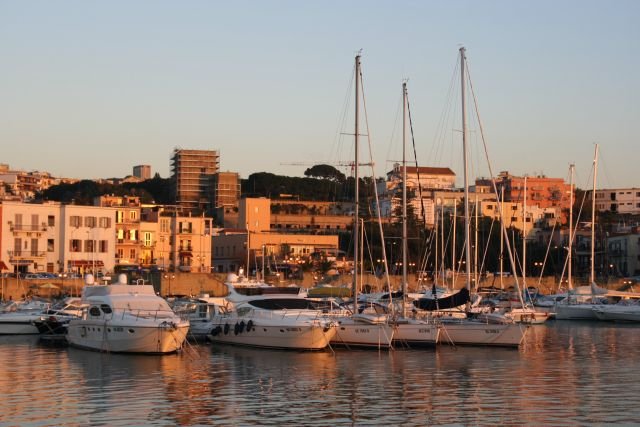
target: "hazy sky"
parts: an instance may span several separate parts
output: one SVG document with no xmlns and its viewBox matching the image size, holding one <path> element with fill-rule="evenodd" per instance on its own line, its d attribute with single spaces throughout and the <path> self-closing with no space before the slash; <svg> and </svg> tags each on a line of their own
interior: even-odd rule
<svg viewBox="0 0 640 427">
<path fill-rule="evenodd" d="M 220 149 L 222 170 L 239 171 L 242 177 L 262 171 L 300 176 L 306 167 L 283 164 L 349 161 L 353 138 L 339 134 L 352 132 L 351 78 L 355 53 L 361 49 L 366 101 L 377 176 L 390 169 L 390 161 L 399 159 L 398 114 L 402 80 L 407 77 L 419 164 L 451 167 L 461 176 L 459 132 L 450 124 L 445 138 L 437 138 L 439 122 L 452 95 L 448 95 L 460 45 L 465 45 L 494 171 L 566 177 L 569 163 L 576 162 L 579 186 L 587 187 L 595 142 L 601 144 L 599 187 L 640 186 L 638 130 L 640 126 L 639 89 L 640 1 L 297 1 L 1 1 L 0 6 L 0 162 L 17 169 L 51 171 L 54 175 L 82 178 L 119 177 L 131 174 L 133 164 L 148 164 L 164 178 L 170 174 L 170 156 L 174 147 Z M 460 109 L 456 98 L 451 115 Z"/>
</svg>

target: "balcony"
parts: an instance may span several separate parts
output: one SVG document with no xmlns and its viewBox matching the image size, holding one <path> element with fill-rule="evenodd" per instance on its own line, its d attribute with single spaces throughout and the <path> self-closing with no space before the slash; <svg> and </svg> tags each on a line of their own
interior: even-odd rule
<svg viewBox="0 0 640 427">
<path fill-rule="evenodd" d="M 138 245 L 140 241 L 136 240 L 122 239 L 117 239 L 116 242 L 117 244 L 122 245 Z"/>
<path fill-rule="evenodd" d="M 46 258 L 46 251 L 41 251 L 25 250 L 23 251 L 7 251 L 10 258 L 10 262 L 14 263 L 14 260 L 26 259 L 41 258 Z"/>
<path fill-rule="evenodd" d="M 15 224 L 11 221 L 8 222 L 10 231 L 14 232 L 43 232 L 47 230 L 47 223 L 43 223 L 39 225 L 35 224 Z"/>
</svg>

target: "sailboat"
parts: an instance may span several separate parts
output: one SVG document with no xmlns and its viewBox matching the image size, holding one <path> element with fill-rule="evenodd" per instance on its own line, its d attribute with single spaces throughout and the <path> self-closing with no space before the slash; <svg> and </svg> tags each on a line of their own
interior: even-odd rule
<svg viewBox="0 0 640 427">
<path fill-rule="evenodd" d="M 440 342 L 462 345 L 483 345 L 516 347 L 520 345 L 524 339 L 528 327 L 509 321 L 490 323 L 491 317 L 469 317 L 461 319 L 445 317 L 441 317 L 442 327 Z M 465 260 L 471 260 L 470 241 L 469 181 L 468 176 L 466 98 L 466 64 L 465 47 L 459 49 L 460 55 L 463 143 L 464 185 L 465 231 Z M 466 288 L 461 289 L 458 293 L 451 296 L 446 300 L 438 300 L 428 305 L 426 301 L 418 301 L 417 305 L 421 308 L 432 311 L 440 309 L 448 304 L 454 304 L 459 305 L 464 299 L 468 303 L 471 290 L 472 275 L 470 262 L 466 262 Z M 505 232 L 503 226 L 501 232 Z"/>
<path fill-rule="evenodd" d="M 519 307 L 513 307 L 508 309 L 505 313 L 506 316 L 512 319 L 516 322 L 531 324 L 542 324 L 550 317 L 548 312 L 537 310 L 530 302 Z M 526 252 L 527 247 L 526 243 L 527 239 L 527 178 L 525 175 L 524 180 L 523 203 L 523 213 L 522 217 L 523 223 L 522 273 L 523 283 L 523 288 L 527 290 L 526 279 L 526 261 L 527 257 Z"/>
<path fill-rule="evenodd" d="M 358 280 L 361 266 L 360 239 L 359 200 L 359 96 L 361 81 L 361 57 L 359 53 L 355 58 L 355 150 L 354 157 L 355 199 L 353 232 L 354 250 L 354 270 L 352 288 L 353 305 L 350 315 L 339 314 L 334 319 L 337 323 L 336 332 L 331 341 L 331 345 L 350 347 L 383 348 L 391 348 L 394 330 L 387 321 L 387 316 L 383 313 L 378 313 L 367 308 L 360 309 L 358 301 Z"/>
<path fill-rule="evenodd" d="M 593 308 L 600 306 L 600 301 L 608 291 L 597 286 L 595 280 L 595 225 L 596 221 L 595 202 L 598 156 L 598 144 L 595 144 L 595 150 L 593 164 L 592 214 L 591 224 L 590 267 L 590 272 L 589 285 L 572 289 L 571 280 L 571 270 L 569 269 L 569 290 L 567 297 L 556 304 L 555 311 L 557 320 L 598 320 Z M 571 229 L 569 240 L 569 254 L 571 254 L 572 246 L 572 231 Z M 570 268 L 572 262 L 569 262 L 569 268 Z"/>
<path fill-rule="evenodd" d="M 407 117 L 408 102 L 406 82 L 403 82 L 402 88 L 403 94 L 403 138 L 402 183 L 402 296 L 402 300 L 399 311 L 393 320 L 394 332 L 393 339 L 395 343 L 405 346 L 431 346 L 436 344 L 440 335 L 440 326 L 432 319 L 425 320 L 406 317 L 407 297 L 408 269 L 408 247 L 407 218 L 407 178 L 406 155 L 406 139 Z"/>
</svg>

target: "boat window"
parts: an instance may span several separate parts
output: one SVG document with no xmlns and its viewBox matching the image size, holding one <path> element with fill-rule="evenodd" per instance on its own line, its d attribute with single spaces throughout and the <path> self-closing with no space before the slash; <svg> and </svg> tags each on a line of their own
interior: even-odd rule
<svg viewBox="0 0 640 427">
<path fill-rule="evenodd" d="M 108 314 L 112 313 L 112 310 L 110 306 L 106 304 L 102 304 L 100 307 L 102 311 L 106 314 Z"/>
<path fill-rule="evenodd" d="M 252 309 L 249 307 L 239 307 L 237 311 L 237 315 L 240 317 L 247 315 Z"/>
<path fill-rule="evenodd" d="M 92 306 L 89 310 L 89 314 L 92 316 L 100 316 L 101 314 L 100 309 L 96 306 Z"/>
<path fill-rule="evenodd" d="M 310 300 L 299 298 L 275 298 L 273 299 L 269 299 L 257 300 L 249 301 L 249 304 L 255 307 L 270 310 L 295 309 L 314 309 Z"/>
</svg>

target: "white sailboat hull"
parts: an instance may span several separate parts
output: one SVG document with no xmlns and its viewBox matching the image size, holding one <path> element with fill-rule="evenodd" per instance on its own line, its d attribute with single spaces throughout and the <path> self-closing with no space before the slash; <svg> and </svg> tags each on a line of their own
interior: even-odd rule
<svg viewBox="0 0 640 427">
<path fill-rule="evenodd" d="M 431 323 L 414 320 L 409 320 L 408 322 L 398 323 L 393 325 L 394 329 L 393 341 L 395 345 L 406 346 L 434 346 L 438 341 L 440 329 L 435 323 Z"/>
<path fill-rule="evenodd" d="M 599 304 L 557 304 L 555 308 L 556 318 L 558 320 L 597 320 L 594 310 L 595 307 L 599 306 Z"/>
<path fill-rule="evenodd" d="M 144 324 L 145 322 L 133 322 L 128 324 L 120 322 L 81 320 L 82 319 L 69 322 L 67 337 L 69 344 L 79 348 L 105 352 L 162 354 L 175 352 L 182 348 L 189 328 L 188 321 L 177 325 L 169 322 L 162 324 Z"/>
<path fill-rule="evenodd" d="M 504 314 L 515 322 L 527 324 L 541 324 L 547 321 L 550 316 L 548 312 L 538 310 L 529 308 L 518 308 L 510 310 L 508 313 Z"/>
<path fill-rule="evenodd" d="M 40 333 L 38 327 L 34 324 L 34 320 L 40 318 L 40 316 L 34 317 L 25 315 L 21 316 L 17 316 L 10 314 L 6 315 L 0 316 L 0 335 L 31 335 Z"/>
<path fill-rule="evenodd" d="M 640 322 L 640 306 L 619 306 L 613 305 L 609 306 L 603 305 L 594 306 L 593 310 L 594 314 L 599 320 L 610 321 L 635 322 Z"/>
<path fill-rule="evenodd" d="M 386 323 L 373 324 L 355 320 L 349 317 L 337 319 L 338 323 L 335 335 L 331 340 L 332 345 L 352 347 L 389 348 L 392 344 L 394 333 L 394 328 Z"/>
<path fill-rule="evenodd" d="M 517 347 L 523 342 L 528 327 L 523 325 L 514 323 L 510 324 L 492 324 L 465 320 L 461 321 L 451 321 L 443 322 L 439 342 L 444 344 L 465 345 L 494 346 Z"/>
</svg>

